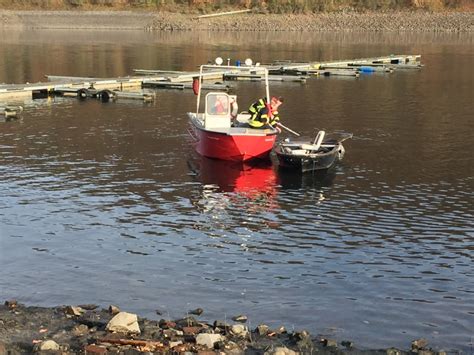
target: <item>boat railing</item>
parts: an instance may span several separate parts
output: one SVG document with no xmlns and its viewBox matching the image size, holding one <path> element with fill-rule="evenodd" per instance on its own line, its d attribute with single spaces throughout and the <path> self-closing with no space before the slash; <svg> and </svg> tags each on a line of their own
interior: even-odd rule
<svg viewBox="0 0 474 355">
<path fill-rule="evenodd" d="M 213 65 L 207 64 L 205 65 L 201 65 L 198 80 L 199 85 L 198 86 L 197 96 L 196 115 L 198 115 L 199 111 L 201 96 L 201 85 L 203 77 L 203 73 L 206 71 L 213 71 L 220 70 L 233 73 L 237 73 L 243 71 L 250 71 L 255 74 L 262 73 L 264 74 L 265 82 L 265 94 L 269 105 L 270 102 L 269 81 L 268 79 L 269 73 L 267 68 L 256 65 L 233 66 L 227 65 Z"/>
</svg>

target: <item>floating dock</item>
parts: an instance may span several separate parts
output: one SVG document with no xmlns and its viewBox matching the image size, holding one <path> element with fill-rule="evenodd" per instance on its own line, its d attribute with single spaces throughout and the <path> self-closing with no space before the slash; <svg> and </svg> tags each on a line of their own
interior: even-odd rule
<svg viewBox="0 0 474 355">
<path fill-rule="evenodd" d="M 48 96 L 57 93 L 66 92 L 66 91 L 79 93 L 81 89 L 93 90 L 128 91 L 139 90 L 142 86 L 143 78 L 139 77 L 130 77 L 105 79 L 103 78 L 90 78 L 62 76 L 46 76 L 49 81 L 47 82 L 19 84 L 0 85 L 0 101 L 23 98 L 24 99 Z"/>
<path fill-rule="evenodd" d="M 191 89 L 193 79 L 199 76 L 199 72 L 134 69 L 134 76 L 107 78 L 77 77 L 68 76 L 46 75 L 47 82 L 19 84 L 0 84 L 0 102 L 4 102 L 58 95 L 82 98 L 96 98 L 104 101 L 120 99 L 137 99 L 145 101 L 151 101 L 155 99 L 154 92 L 146 89 L 162 88 L 169 89 Z M 276 81 L 305 83 L 307 79 L 315 75 L 334 76 L 350 76 L 357 77 L 362 73 L 376 72 L 389 73 L 399 69 L 418 69 L 422 68 L 421 55 L 389 55 L 389 56 L 355 59 L 320 62 L 301 62 L 279 61 L 266 65 L 260 65 L 269 69 L 269 80 Z M 261 81 L 262 77 L 249 67 L 247 71 L 220 68 L 216 64 L 216 71 L 203 73 L 203 80 L 208 81 L 202 84 L 202 88 L 206 90 L 228 90 L 230 86 L 222 82 L 236 80 Z M 247 67 L 242 65 L 241 69 Z"/>
<path fill-rule="evenodd" d="M 345 68 L 353 66 L 372 66 L 374 67 L 382 65 L 393 69 L 397 68 L 412 69 L 418 69 L 422 67 L 421 63 L 421 55 L 391 55 L 389 56 L 354 59 L 339 60 L 323 62 L 305 62 L 277 61 L 268 66 L 270 72 L 277 72 L 281 74 L 287 71 L 294 71 L 298 70 L 302 72 L 310 70 L 319 70 L 322 68 L 333 67 L 341 67 Z"/>
</svg>

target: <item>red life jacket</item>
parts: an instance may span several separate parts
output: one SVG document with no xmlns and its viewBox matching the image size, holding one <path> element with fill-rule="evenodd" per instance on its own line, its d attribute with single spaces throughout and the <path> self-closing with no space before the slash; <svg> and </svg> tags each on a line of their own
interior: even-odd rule
<svg viewBox="0 0 474 355">
<path fill-rule="evenodd" d="M 266 107 L 268 113 L 267 114 L 270 120 L 270 122 L 273 117 L 273 111 L 270 103 L 265 103 L 265 107 Z"/>
</svg>

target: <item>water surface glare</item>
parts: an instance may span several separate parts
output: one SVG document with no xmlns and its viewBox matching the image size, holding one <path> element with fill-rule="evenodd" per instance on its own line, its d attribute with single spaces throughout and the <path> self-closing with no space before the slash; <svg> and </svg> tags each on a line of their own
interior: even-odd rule
<svg viewBox="0 0 474 355">
<path fill-rule="evenodd" d="M 193 109 L 195 97 L 191 92 L 158 90 L 155 104 L 127 101 L 103 104 L 95 100 L 79 101 L 68 97 L 27 101 L 22 119 L 0 123 L 0 299 L 16 298 L 27 304 L 48 306 L 79 303 L 116 304 L 126 310 L 156 319 L 156 308 L 173 318 L 182 317 L 187 310 L 202 306 L 205 320 L 226 319 L 244 312 L 253 326 L 263 322 L 354 341 L 359 348 L 408 347 L 414 338 L 426 337 L 431 347 L 472 351 L 474 332 L 474 306 L 473 132 L 474 52 L 472 34 L 282 34 L 276 40 L 271 34 L 249 34 L 201 33 L 158 34 L 137 32 L 0 32 L 0 82 L 32 82 L 43 80 L 43 74 L 108 77 L 130 75 L 133 68 L 189 70 L 218 56 L 267 62 L 275 59 L 316 60 L 365 57 L 395 53 L 421 54 L 425 67 L 420 71 L 405 71 L 346 79 L 321 77 L 308 80 L 307 84 L 275 83 L 271 91 L 286 98 L 281 110 L 284 124 L 313 138 L 318 129 L 354 133 L 354 139 L 347 142 L 345 160 L 330 173 L 300 176 L 279 170 L 270 162 L 241 166 L 198 157 L 189 147 L 185 112 Z M 264 91 L 261 84 L 250 82 L 234 83 L 242 110 Z"/>
</svg>

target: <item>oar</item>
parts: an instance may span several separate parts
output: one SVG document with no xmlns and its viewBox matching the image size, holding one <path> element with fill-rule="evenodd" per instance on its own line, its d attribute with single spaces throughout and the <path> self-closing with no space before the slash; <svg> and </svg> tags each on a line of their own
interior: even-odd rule
<svg viewBox="0 0 474 355">
<path fill-rule="evenodd" d="M 284 129 L 297 136 L 301 136 L 300 134 L 287 127 L 280 123 L 277 123 L 277 127 L 278 126 Z"/>
</svg>

